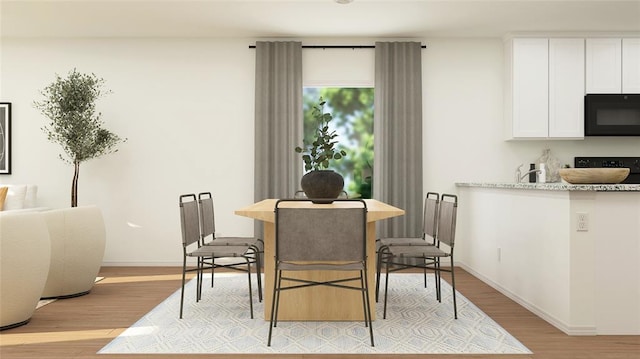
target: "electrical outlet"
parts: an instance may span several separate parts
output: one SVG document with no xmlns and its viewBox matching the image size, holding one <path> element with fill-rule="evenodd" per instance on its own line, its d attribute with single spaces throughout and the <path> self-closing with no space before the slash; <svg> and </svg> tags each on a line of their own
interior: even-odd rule
<svg viewBox="0 0 640 359">
<path fill-rule="evenodd" d="M 497 258 L 498 262 L 501 262 L 501 248 L 499 248 L 501 247 L 497 248 Z"/>
<path fill-rule="evenodd" d="M 577 212 L 577 231 L 588 231 L 589 224 L 589 220 L 588 213 L 581 212 Z"/>
</svg>

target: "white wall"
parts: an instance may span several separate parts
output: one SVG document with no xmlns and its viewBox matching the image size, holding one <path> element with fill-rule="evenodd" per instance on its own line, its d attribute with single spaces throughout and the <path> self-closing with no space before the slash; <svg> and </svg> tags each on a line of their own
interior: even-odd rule
<svg viewBox="0 0 640 359">
<path fill-rule="evenodd" d="M 113 92 L 98 104 L 107 128 L 128 139 L 119 152 L 84 163 L 81 167 L 78 204 L 97 204 L 103 210 L 108 231 L 105 264 L 155 265 L 181 263 L 180 235 L 177 201 L 180 193 L 211 191 L 216 201 L 217 229 L 221 234 L 251 235 L 252 221 L 232 214 L 234 210 L 253 202 L 254 50 L 247 49 L 254 39 L 2 39 L 0 51 L 0 100 L 13 103 L 13 138 L 12 175 L 0 176 L 0 183 L 34 183 L 39 185 L 39 205 L 51 207 L 68 206 L 72 167 L 58 160 L 59 147 L 48 142 L 40 129 L 47 120 L 32 107 L 32 102 L 40 98 L 39 91 L 54 80 L 54 73 L 64 75 L 74 67 L 80 72 L 95 72 Z M 576 155 L 601 155 L 640 156 L 640 138 L 512 142 L 504 142 L 502 115 L 502 41 L 498 39 L 423 39 L 428 48 L 423 51 L 424 136 L 424 191 L 456 192 L 454 182 L 477 181 L 511 181 L 516 165 L 535 161 L 547 145 L 562 162 L 571 162 Z M 374 50 L 303 50 L 304 85 L 344 85 L 371 86 L 374 82 Z M 371 44 L 371 39 L 339 39 L 344 43 Z M 313 44 L 336 44 L 332 39 L 314 39 Z"/>
</svg>

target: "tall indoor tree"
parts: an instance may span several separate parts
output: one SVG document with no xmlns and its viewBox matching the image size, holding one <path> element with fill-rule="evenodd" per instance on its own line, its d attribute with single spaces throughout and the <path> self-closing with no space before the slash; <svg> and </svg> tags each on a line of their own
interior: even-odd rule
<svg viewBox="0 0 640 359">
<path fill-rule="evenodd" d="M 73 69 L 65 79 L 56 74 L 56 80 L 42 90 L 43 100 L 34 102 L 34 107 L 49 119 L 49 123 L 42 128 L 50 141 L 61 145 L 66 157 L 61 154 L 59 156 L 63 161 L 74 164 L 74 172 L 71 193 L 71 207 L 77 207 L 79 168 L 81 162 L 117 151 L 116 145 L 126 141 L 103 127 L 104 123 L 100 112 L 96 112 L 96 101 L 104 95 L 111 92 L 103 89 L 104 79 L 98 77 L 94 74 L 84 74 Z"/>
</svg>

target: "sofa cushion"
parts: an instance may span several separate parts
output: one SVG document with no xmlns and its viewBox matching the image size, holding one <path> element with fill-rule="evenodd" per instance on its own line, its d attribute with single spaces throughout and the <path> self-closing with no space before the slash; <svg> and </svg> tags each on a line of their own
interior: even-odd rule
<svg viewBox="0 0 640 359">
<path fill-rule="evenodd" d="M 4 206 L 5 199 L 8 191 L 8 187 L 0 187 L 0 211 L 2 211 Z"/>
<path fill-rule="evenodd" d="M 28 184 L 26 190 L 24 204 L 23 208 L 36 208 L 37 206 L 37 192 L 38 188 L 37 185 Z"/>
<path fill-rule="evenodd" d="M 8 185 L 8 192 L 5 199 L 4 204 L 3 211 L 19 209 L 25 208 L 24 207 L 25 198 L 27 190 L 27 185 Z"/>
</svg>

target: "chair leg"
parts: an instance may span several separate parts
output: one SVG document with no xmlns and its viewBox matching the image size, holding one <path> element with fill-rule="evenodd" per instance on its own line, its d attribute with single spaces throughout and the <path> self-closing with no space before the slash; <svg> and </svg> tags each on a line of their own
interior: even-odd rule
<svg viewBox="0 0 640 359">
<path fill-rule="evenodd" d="M 379 289 L 381 273 L 382 255 L 382 249 L 379 249 L 377 255 L 376 273 L 375 294 L 376 303 L 378 302 L 379 298 Z"/>
<path fill-rule="evenodd" d="M 438 286 L 437 297 L 439 302 L 443 301 L 442 300 L 442 284 L 441 286 L 442 280 L 442 275 L 440 258 L 437 259 L 437 264 L 438 272 L 437 270 L 438 276 L 437 275 Z"/>
<path fill-rule="evenodd" d="M 385 285 L 384 299 L 383 312 L 383 319 L 386 319 L 387 305 L 387 294 L 388 290 L 389 270 L 389 263 L 387 260 L 386 265 Z"/>
<path fill-rule="evenodd" d="M 270 322 L 270 326 L 268 336 L 268 341 L 267 345 L 270 346 L 271 344 L 272 330 L 275 325 L 275 320 L 277 320 L 276 311 L 277 306 L 275 302 L 279 300 L 279 295 L 276 294 L 279 292 L 279 278 L 281 274 L 281 271 L 277 270 L 275 274 L 273 292 L 271 309 Z"/>
<path fill-rule="evenodd" d="M 216 264 L 216 260 L 215 258 L 211 258 L 211 288 L 213 288 L 213 278 L 215 278 L 215 274 Z"/>
<path fill-rule="evenodd" d="M 252 294 L 251 275 L 251 261 L 247 258 L 245 258 L 247 265 L 248 284 L 249 290 L 250 311 L 250 318 L 252 319 L 254 318 L 253 313 L 253 307 Z"/>
<path fill-rule="evenodd" d="M 182 319 L 183 315 L 184 292 L 185 283 L 186 271 L 186 257 L 184 257 L 183 260 L 182 280 L 181 292 L 180 313 L 179 318 Z"/>
<path fill-rule="evenodd" d="M 424 287 L 427 288 L 427 275 L 426 260 L 425 258 L 425 262 L 423 270 L 424 283 Z"/>
<path fill-rule="evenodd" d="M 363 313 L 364 317 L 365 327 L 367 327 L 369 322 L 367 311 L 367 307 L 365 289 L 364 291 L 365 285 L 365 281 L 362 270 L 361 272 L 360 270 L 360 283 L 361 293 L 363 308 Z"/>
<path fill-rule="evenodd" d="M 198 257 L 197 261 L 196 276 L 196 302 L 199 302 L 201 298 L 202 291 L 203 273 L 203 258 L 199 257 Z"/>
<path fill-rule="evenodd" d="M 370 331 L 371 346 L 374 347 L 374 341 L 372 323 L 370 300 L 368 288 L 369 288 L 368 283 L 368 279 L 366 275 L 366 265 L 365 270 L 360 272 L 361 274 L 361 281 L 364 277 L 364 288 L 363 288 L 365 295 L 365 311 L 366 309 L 365 317 L 365 321 L 368 321 L 369 333 Z"/>
<path fill-rule="evenodd" d="M 452 285 L 453 295 L 454 315 L 454 319 L 458 319 L 457 315 L 457 311 L 456 294 L 455 283 L 454 266 L 453 255 L 451 255 L 451 273 Z"/>
<path fill-rule="evenodd" d="M 261 273 L 261 269 L 262 263 L 260 257 L 261 257 L 261 253 L 257 249 L 255 252 L 255 260 L 256 272 L 258 288 L 259 302 L 262 302 L 263 298 L 262 287 Z"/>
</svg>

